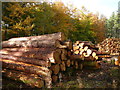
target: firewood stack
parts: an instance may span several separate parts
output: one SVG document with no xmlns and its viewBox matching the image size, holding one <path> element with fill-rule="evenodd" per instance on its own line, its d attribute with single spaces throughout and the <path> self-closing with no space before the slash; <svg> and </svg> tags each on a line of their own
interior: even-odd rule
<svg viewBox="0 0 120 90">
<path fill-rule="evenodd" d="M 7 41 L 3 41 L 2 45 L 3 49 L 0 50 L 0 61 L 2 62 L 3 70 L 3 75 L 15 80 L 19 80 L 33 87 L 37 87 L 40 88 L 45 86 L 46 87 L 50 88 L 52 84 L 52 82 L 54 82 L 58 81 L 58 76 L 60 71 L 65 71 L 66 69 L 66 67 L 70 67 L 71 62 L 70 59 L 72 47 L 73 46 L 71 41 L 66 41 L 66 39 L 63 33 L 59 32 L 60 33 L 49 34 L 38 36 L 22 37 L 18 38 L 14 38 L 10 39 Z"/>
<path fill-rule="evenodd" d="M 105 40 L 97 45 L 98 48 L 99 46 L 99 51 L 103 51 L 110 54 L 111 55 L 120 55 L 120 38 L 106 38 Z"/>
<path fill-rule="evenodd" d="M 71 55 L 71 60 L 73 60 L 74 62 L 74 59 L 78 69 L 80 67 L 81 70 L 83 67 L 90 66 L 94 66 L 99 68 L 100 66 L 97 62 L 98 60 L 102 60 L 100 59 L 102 58 L 98 57 L 99 56 L 97 55 L 102 53 L 98 52 L 98 49 L 92 42 L 88 41 L 76 41 L 73 46 L 73 55 Z"/>
<path fill-rule="evenodd" d="M 101 57 L 102 57 L 103 61 L 105 61 L 105 62 L 120 66 L 119 63 L 120 65 L 119 55 L 120 57 L 120 39 L 118 38 L 106 38 L 104 41 L 98 44 L 97 43 L 97 47 L 100 49 L 97 51 L 102 52 L 104 52 L 104 54 L 98 56 Z M 115 58 L 113 57 L 117 57 Z M 118 60 L 117 58 L 118 57 Z"/>
</svg>

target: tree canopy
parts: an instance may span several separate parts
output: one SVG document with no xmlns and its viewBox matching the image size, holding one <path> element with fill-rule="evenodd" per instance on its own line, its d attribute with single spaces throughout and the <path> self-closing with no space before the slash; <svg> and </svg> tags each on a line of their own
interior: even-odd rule
<svg viewBox="0 0 120 90">
<path fill-rule="evenodd" d="M 90 12 L 84 7 L 83 6 L 81 10 L 74 8 L 70 9 L 61 2 L 53 2 L 55 3 L 43 2 L 36 3 L 32 2 L 30 3 L 24 2 L 3 2 L 2 7 L 3 14 L 2 19 L 2 26 L 3 26 L 2 30 L 3 40 L 6 40 L 10 38 L 15 37 L 39 35 L 57 32 L 63 32 L 66 36 L 69 39 L 73 41 L 80 40 L 86 40 L 94 42 L 98 42 L 102 41 L 105 37 L 106 28 L 105 25 L 106 18 L 103 16 L 99 17 L 101 16 L 98 14 L 94 14 L 91 12 Z"/>
</svg>

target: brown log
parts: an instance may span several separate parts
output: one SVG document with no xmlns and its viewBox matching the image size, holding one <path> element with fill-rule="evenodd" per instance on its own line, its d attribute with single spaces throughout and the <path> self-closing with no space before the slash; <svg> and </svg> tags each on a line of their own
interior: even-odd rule
<svg viewBox="0 0 120 90">
<path fill-rule="evenodd" d="M 37 36 L 23 37 L 18 38 L 20 37 L 17 38 L 12 38 L 7 41 L 21 41 L 34 40 L 42 40 L 48 38 L 46 39 L 52 40 L 50 39 L 54 40 L 52 39 L 58 40 L 65 41 L 66 39 L 65 35 L 63 34 L 65 33 L 59 32 L 58 33 L 48 34 Z"/>
<path fill-rule="evenodd" d="M 105 52 L 110 54 L 111 55 L 119 55 L 120 50 L 119 52 L 120 48 L 120 42 L 119 44 L 120 39 L 118 38 L 106 38 L 105 40 L 98 44 L 97 43 L 97 47 L 99 47 L 99 51 L 101 52 Z"/>
<path fill-rule="evenodd" d="M 84 57 L 81 55 L 71 55 L 70 58 L 70 60 L 74 60 L 79 59 L 80 60 L 84 60 Z"/>
<path fill-rule="evenodd" d="M 115 65 L 119 65 L 120 62 L 117 60 L 116 62 L 115 60 Z"/>
<path fill-rule="evenodd" d="M 49 60 L 45 60 L 35 59 L 24 57 L 18 57 L 10 55 L 0 55 L 0 59 L 2 59 L 14 61 L 18 61 L 22 62 L 27 63 L 38 65 L 45 66 L 46 67 L 50 67 L 51 65 L 50 61 Z"/>
<path fill-rule="evenodd" d="M 7 68 L 21 71 L 29 73 L 38 74 L 36 75 L 41 75 L 42 77 L 51 76 L 50 70 L 48 68 L 34 65 L 21 62 L 17 62 L 9 60 L 2 59 L 2 60 L 0 58 L 1 63 L 2 62 L 2 66 L 3 68 Z"/>
<path fill-rule="evenodd" d="M 58 76 L 56 75 L 52 75 L 52 82 L 54 82 L 54 83 L 58 81 Z"/>
<path fill-rule="evenodd" d="M 71 60 L 71 65 L 74 65 L 74 60 Z"/>
<path fill-rule="evenodd" d="M 55 47 L 47 48 L 28 48 L 22 47 L 20 48 L 4 48 L 0 50 L 1 54 L 3 52 L 9 53 L 10 52 L 38 52 L 36 53 L 41 52 L 46 52 L 44 51 L 49 52 L 56 50 L 56 48 Z"/>
<path fill-rule="evenodd" d="M 34 74 L 31 74 L 23 72 L 13 70 L 3 69 L 2 74 L 3 76 L 8 77 L 14 80 L 21 81 L 26 84 L 32 87 L 42 88 L 44 85 L 44 81 L 42 80 L 43 79 Z"/>
<path fill-rule="evenodd" d="M 66 66 L 69 67 L 70 67 L 71 63 L 71 61 L 69 59 L 65 61 Z"/>
<path fill-rule="evenodd" d="M 51 47 L 55 46 L 55 41 L 58 40 L 64 41 L 65 39 L 65 37 L 63 33 L 59 32 L 59 33 L 48 34 L 39 36 L 34 36 L 26 37 L 14 38 L 7 40 L 9 41 L 4 41 L 2 42 L 2 46 L 3 48 L 8 47 Z"/>
<path fill-rule="evenodd" d="M 72 52 L 70 51 L 68 51 L 67 55 L 69 58 L 72 54 Z"/>
<path fill-rule="evenodd" d="M 96 54 L 99 55 L 109 55 L 110 53 L 109 52 L 97 51 L 96 50 Z"/>
<path fill-rule="evenodd" d="M 67 60 L 67 50 L 63 49 L 61 49 L 61 59 L 63 60 Z"/>
<path fill-rule="evenodd" d="M 66 71 L 66 69 L 65 62 L 63 60 L 60 65 L 60 71 Z"/>
<path fill-rule="evenodd" d="M 73 44 L 76 45 L 80 44 L 79 43 L 79 41 L 77 41 Z"/>
<path fill-rule="evenodd" d="M 69 50 L 73 49 L 73 45 L 72 41 L 62 41 L 61 44 L 67 46 L 67 47 Z"/>
<path fill-rule="evenodd" d="M 53 74 L 57 75 L 59 73 L 60 69 L 60 68 L 59 64 L 55 64 L 57 65 L 53 65 L 49 68 L 53 71 Z"/>
<path fill-rule="evenodd" d="M 88 61 L 92 61 L 96 60 L 94 57 L 90 56 L 88 57 L 84 57 L 84 60 Z"/>
<path fill-rule="evenodd" d="M 63 49 L 68 47 L 66 45 L 62 45 L 60 40 L 56 40 L 55 42 L 55 46 L 56 48 L 60 48 Z"/>
<path fill-rule="evenodd" d="M 60 56 L 61 54 L 61 50 L 59 49 L 43 48 L 39 48 L 41 49 L 36 48 L 34 49 L 35 48 L 31 49 L 30 47 L 30 50 L 25 52 L 24 51 L 22 52 L 20 48 L 19 51 L 21 52 L 10 52 L 10 49 L 8 50 L 5 49 L 1 50 L 0 51 L 1 54 L 6 54 L 14 56 L 19 56 L 18 60 L 19 59 L 22 61 L 20 58 L 21 57 L 25 57 L 37 59 L 49 61 L 52 63 L 59 63 L 60 65 L 61 60 Z"/>
<path fill-rule="evenodd" d="M 75 61 L 75 67 L 77 70 L 79 66 L 77 61 Z"/>
<path fill-rule="evenodd" d="M 81 63 L 80 62 L 79 67 L 82 71 L 83 67 L 83 64 Z"/>
<path fill-rule="evenodd" d="M 100 68 L 100 64 L 99 64 L 95 61 L 85 61 L 81 64 L 83 64 L 83 67 L 89 67 L 87 66 L 93 67 Z"/>
<path fill-rule="evenodd" d="M 99 58 L 111 58 L 113 56 L 109 55 L 98 55 Z"/>
</svg>

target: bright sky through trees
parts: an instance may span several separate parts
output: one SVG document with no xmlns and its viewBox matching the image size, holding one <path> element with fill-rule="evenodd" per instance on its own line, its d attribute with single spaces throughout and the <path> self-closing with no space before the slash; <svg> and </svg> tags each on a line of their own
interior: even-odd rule
<svg viewBox="0 0 120 90">
<path fill-rule="evenodd" d="M 108 18 L 112 15 L 112 12 L 114 12 L 118 11 L 118 3 L 120 0 L 49 0 L 52 1 L 61 1 L 65 3 L 66 4 L 73 4 L 74 6 L 75 7 L 80 9 L 82 7 L 80 6 L 85 6 L 85 8 L 91 12 L 95 13 L 100 12 L 98 13 L 102 14 Z"/>
</svg>

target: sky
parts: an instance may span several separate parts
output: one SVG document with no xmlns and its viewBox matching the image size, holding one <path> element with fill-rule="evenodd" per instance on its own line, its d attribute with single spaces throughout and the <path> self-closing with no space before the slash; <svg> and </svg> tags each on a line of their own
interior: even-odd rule
<svg viewBox="0 0 120 90">
<path fill-rule="evenodd" d="M 61 1 L 66 5 L 69 4 L 73 4 L 73 6 L 79 9 L 83 6 L 88 10 L 91 12 L 95 13 L 99 12 L 97 13 L 102 14 L 108 18 L 112 15 L 112 12 L 117 12 L 118 10 L 118 3 L 120 0 L 58 0 Z M 55 0 L 50 0 L 53 1 L 57 1 Z"/>
<path fill-rule="evenodd" d="M 76 8 L 81 9 L 82 5 L 83 6 L 88 10 L 91 12 L 96 13 L 98 12 L 100 15 L 102 14 L 108 18 L 112 15 L 112 12 L 117 12 L 118 10 L 118 3 L 120 0 L 42 0 L 45 1 L 51 1 L 52 2 L 57 1 L 61 1 L 66 5 L 70 5 L 71 4 Z M 41 0 L 1 0 L 4 1 L 29 1 L 27 2 L 32 1 L 43 1 Z"/>
</svg>

